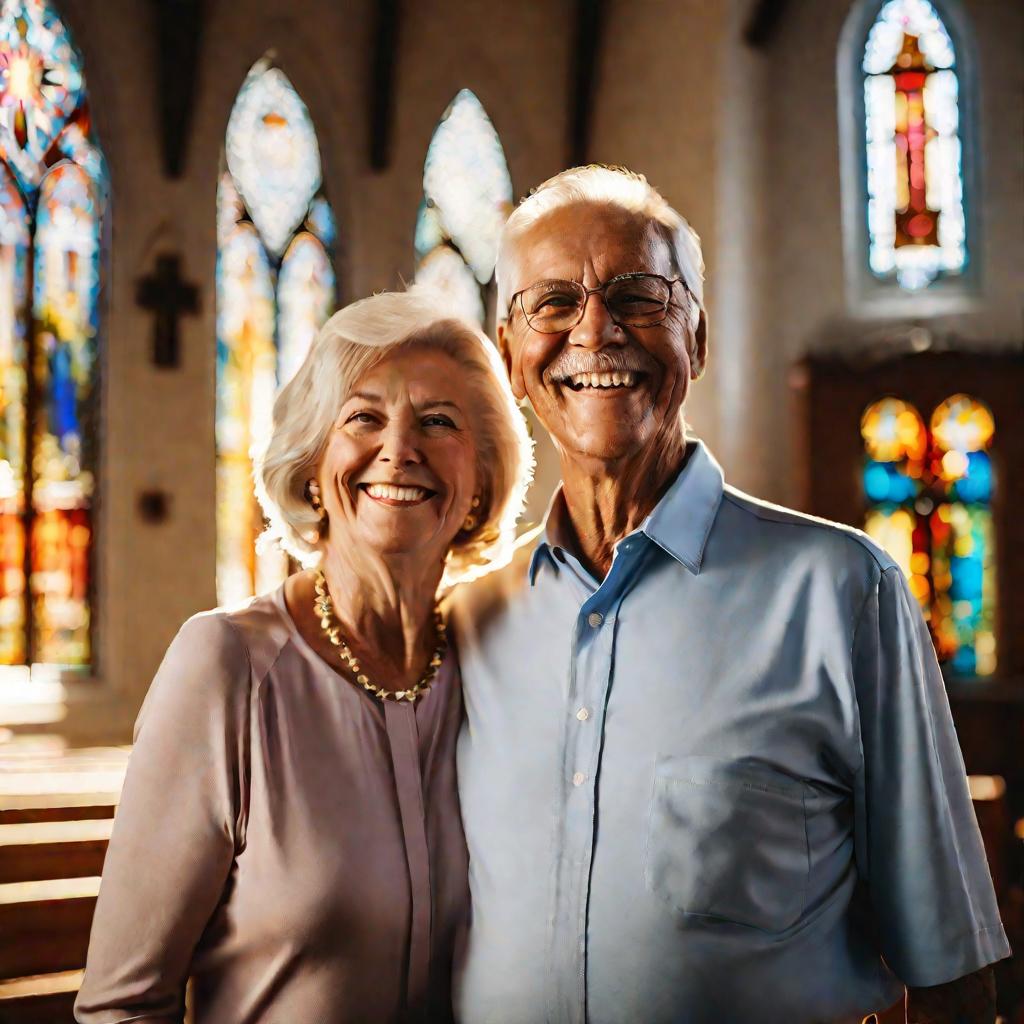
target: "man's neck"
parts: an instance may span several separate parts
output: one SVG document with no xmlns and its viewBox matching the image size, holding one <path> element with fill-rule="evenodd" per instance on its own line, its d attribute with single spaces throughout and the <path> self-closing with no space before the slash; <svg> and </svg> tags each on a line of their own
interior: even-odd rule
<svg viewBox="0 0 1024 1024">
<path fill-rule="evenodd" d="M 610 569 L 615 545 L 624 537 L 638 528 L 655 507 L 682 467 L 686 457 L 685 439 L 681 433 L 656 451 L 645 451 L 629 458 L 610 462 L 577 459 L 569 453 L 563 453 L 562 462 L 563 494 L 578 556 L 595 578 L 603 579 Z"/>
</svg>

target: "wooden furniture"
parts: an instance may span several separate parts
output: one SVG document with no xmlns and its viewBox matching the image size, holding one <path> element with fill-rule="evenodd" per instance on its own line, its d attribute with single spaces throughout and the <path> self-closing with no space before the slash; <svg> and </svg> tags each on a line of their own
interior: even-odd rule
<svg viewBox="0 0 1024 1024">
<path fill-rule="evenodd" d="M 0 1024 L 73 1024 L 72 1008 L 84 967 L 93 912 L 127 754 L 125 750 L 26 752 L 16 744 L 0 747 L 0 936 Z"/>
<path fill-rule="evenodd" d="M 965 393 L 986 403 L 994 415 L 995 433 L 990 453 L 996 473 L 992 506 L 995 541 L 997 602 L 996 617 L 997 666 L 994 674 L 985 678 L 946 678 L 947 690 L 968 774 L 990 778 L 972 780 L 974 802 L 1012 948 L 1024 952 L 1024 855 L 1011 823 L 1024 817 L 1024 599 L 1020 596 L 1024 580 L 1024 355 L 1019 350 L 1001 353 L 927 352 L 883 360 L 853 362 L 835 357 L 810 357 L 795 366 L 792 374 L 802 489 L 800 507 L 809 513 L 856 526 L 863 525 L 866 505 L 861 484 L 865 453 L 860 431 L 861 414 L 872 402 L 889 395 L 912 403 L 926 418 L 937 405 L 954 394 Z M 996 967 L 1002 1013 L 1011 1021 L 1024 1021 L 1024 957 L 1019 956 Z"/>
</svg>

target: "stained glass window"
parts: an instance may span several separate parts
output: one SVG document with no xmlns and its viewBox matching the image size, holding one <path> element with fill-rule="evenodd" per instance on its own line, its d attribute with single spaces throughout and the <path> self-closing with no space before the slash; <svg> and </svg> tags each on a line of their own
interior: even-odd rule
<svg viewBox="0 0 1024 1024">
<path fill-rule="evenodd" d="M 923 289 L 939 276 L 962 272 L 967 258 L 958 77 L 953 43 L 934 6 L 926 0 L 888 0 L 881 8 L 867 38 L 863 59 L 867 176 L 867 213 L 870 268 L 878 278 L 894 278 L 907 290 Z"/>
<path fill-rule="evenodd" d="M 450 294 L 455 308 L 470 319 L 482 324 L 484 317 L 483 287 L 493 278 L 500 232 L 511 211 L 513 199 L 512 184 L 500 139 L 478 98 L 468 89 L 461 89 L 443 115 L 429 144 L 424 167 L 424 194 L 415 229 L 416 279 L 434 284 Z"/>
<path fill-rule="evenodd" d="M 860 425 L 865 448 L 863 487 L 867 504 L 865 530 L 900 564 L 928 620 L 939 658 L 958 676 L 990 676 L 996 668 L 995 613 L 996 590 L 994 536 L 992 517 L 993 469 L 989 452 L 996 428 L 990 409 L 977 399 L 959 393 L 942 402 L 933 412 L 928 427 L 914 406 L 894 397 L 880 399 L 865 410 Z"/>
<path fill-rule="evenodd" d="M 95 484 L 101 222 L 107 189 L 106 167 L 91 130 L 81 58 L 53 7 L 44 0 L 4 0 L 0 6 L 0 374 L 3 384 L 0 394 L 0 665 L 51 664 L 85 668 L 91 661 L 93 514 Z"/>
<path fill-rule="evenodd" d="M 275 587 L 288 572 L 288 560 L 279 549 L 256 549 L 264 521 L 253 488 L 252 452 L 266 441 L 272 426 L 272 406 L 278 392 L 300 366 L 318 329 L 335 308 L 336 288 L 333 259 L 336 230 L 331 207 L 322 192 L 321 160 L 316 135 L 308 110 L 284 73 L 264 58 L 253 67 L 239 91 L 229 119 L 225 147 L 225 168 L 218 187 L 217 346 L 217 584 L 220 603 L 231 603 Z"/>
</svg>

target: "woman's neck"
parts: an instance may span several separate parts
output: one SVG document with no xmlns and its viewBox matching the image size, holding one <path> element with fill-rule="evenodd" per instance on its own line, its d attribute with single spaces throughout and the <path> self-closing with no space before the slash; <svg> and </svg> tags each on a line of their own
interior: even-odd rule
<svg viewBox="0 0 1024 1024">
<path fill-rule="evenodd" d="M 384 558 L 371 553 L 348 550 L 344 553 L 328 548 L 321 564 L 337 624 L 367 676 L 387 689 L 400 689 L 412 685 L 421 677 L 437 643 L 434 627 L 436 596 L 443 571 L 443 563 L 425 564 L 422 559 Z M 290 594 L 286 587 L 286 597 L 295 620 L 305 638 L 330 663 L 339 664 L 337 651 L 332 647 L 313 608 L 315 572 L 294 576 Z"/>
</svg>

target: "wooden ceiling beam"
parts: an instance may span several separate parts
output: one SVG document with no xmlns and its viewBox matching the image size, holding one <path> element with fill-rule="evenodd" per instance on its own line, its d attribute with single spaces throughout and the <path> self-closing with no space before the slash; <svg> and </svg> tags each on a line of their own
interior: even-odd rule
<svg viewBox="0 0 1024 1024">
<path fill-rule="evenodd" d="M 743 30 L 744 41 L 751 47 L 761 49 L 769 45 L 785 13 L 788 0 L 755 0 Z"/>
<path fill-rule="evenodd" d="M 401 19 L 400 0 L 376 0 L 376 16 L 374 30 L 373 52 L 369 88 L 370 166 L 376 172 L 386 170 L 390 163 L 394 113 L 394 98 L 397 54 Z"/>
<path fill-rule="evenodd" d="M 164 174 L 173 179 L 181 178 L 186 166 L 189 138 L 197 84 L 199 58 L 206 11 L 206 0 L 151 0 L 157 50 L 158 107 Z"/>
<path fill-rule="evenodd" d="M 570 165 L 581 165 L 589 160 L 593 109 L 600 55 L 605 26 L 605 0 L 576 0 L 576 22 L 571 66 L 570 101 L 569 106 L 570 114 L 568 148 Z"/>
</svg>

